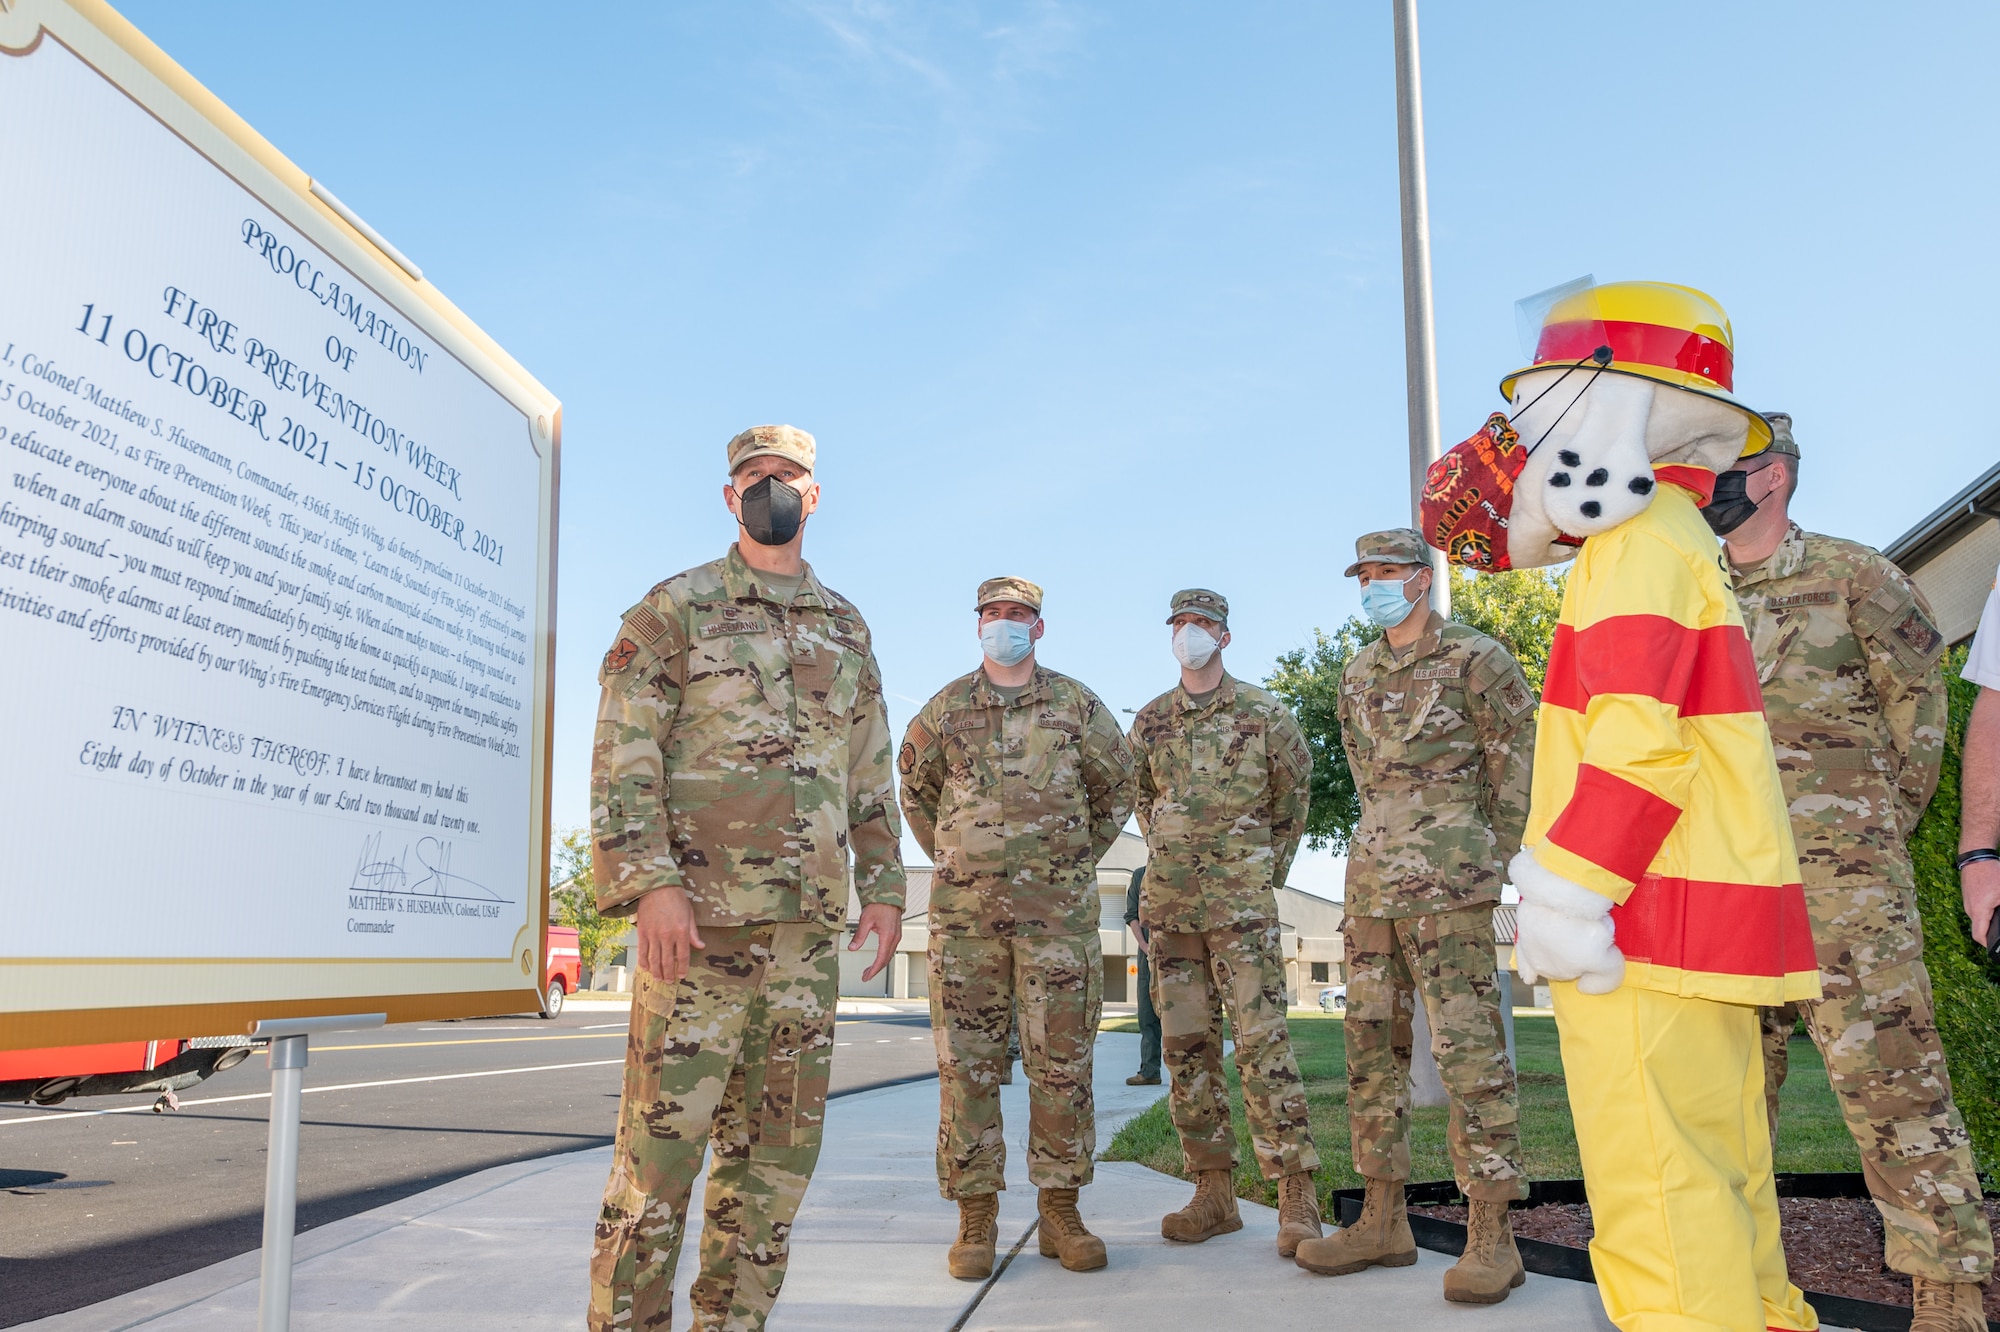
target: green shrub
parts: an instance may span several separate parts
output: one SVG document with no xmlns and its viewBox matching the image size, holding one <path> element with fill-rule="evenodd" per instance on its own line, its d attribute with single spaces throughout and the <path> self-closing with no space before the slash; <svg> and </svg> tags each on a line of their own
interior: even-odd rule
<svg viewBox="0 0 2000 1332">
<path fill-rule="evenodd" d="M 1918 904 L 1924 931 L 1924 955 L 1935 995 L 1938 1027 L 1947 1058 L 1956 1102 L 1970 1132 L 1982 1172 L 1991 1177 L 2000 1166 L 2000 976 L 1973 939 L 1963 908 L 1955 862 L 1960 828 L 1961 761 L 1966 725 L 1978 688 L 1959 677 L 1967 651 L 1962 646 L 1948 655 L 1944 668 L 1952 696 L 1946 750 L 1939 788 L 1910 840 Z"/>
</svg>

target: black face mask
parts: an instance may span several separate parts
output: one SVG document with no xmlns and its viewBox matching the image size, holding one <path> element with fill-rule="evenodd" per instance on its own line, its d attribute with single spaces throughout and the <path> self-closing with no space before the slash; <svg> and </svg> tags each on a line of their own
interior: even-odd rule
<svg viewBox="0 0 2000 1332">
<path fill-rule="evenodd" d="M 1719 536 L 1726 536 L 1746 523 L 1759 510 L 1759 502 L 1750 500 L 1747 495 L 1747 483 L 1751 473 L 1739 471 L 1724 471 L 1717 476 L 1711 503 L 1700 511 L 1713 532 Z"/>
<path fill-rule="evenodd" d="M 740 522 L 755 542 L 768 546 L 784 546 L 797 535 L 803 521 L 803 492 L 771 476 L 767 476 L 739 493 Z"/>
</svg>

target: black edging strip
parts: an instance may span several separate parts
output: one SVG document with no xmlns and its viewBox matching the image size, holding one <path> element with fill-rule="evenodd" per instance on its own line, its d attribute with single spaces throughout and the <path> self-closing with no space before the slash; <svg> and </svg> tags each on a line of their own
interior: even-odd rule
<svg viewBox="0 0 2000 1332">
<path fill-rule="evenodd" d="M 1034 1236 L 1039 1225 L 1039 1219 L 1027 1228 L 979 1289 L 955 1321 L 948 1327 L 947 1332 L 961 1332 L 965 1327 L 983 1300 L 1025 1246 L 1030 1237 Z"/>
<path fill-rule="evenodd" d="M 1913 1316 L 1911 1308 L 1806 1290 L 1805 1296 L 1823 1322 L 1864 1332 L 1908 1332 Z M 1516 1245 L 1525 1269 L 1536 1274 L 1596 1284 L 1587 1250 L 1517 1236 Z M 1779 1197 L 1830 1198 L 1868 1198 L 1864 1177 L 1858 1173 L 1819 1173 L 1815 1174 L 1778 1174 L 1776 1180 Z M 1418 1246 L 1427 1250 L 1453 1256 L 1462 1254 L 1466 1240 L 1466 1226 L 1425 1216 L 1409 1216 L 1408 1221 Z M 1531 1182 L 1529 1199 L 1509 1204 L 1514 1209 L 1554 1203 L 1580 1204 L 1587 1201 L 1581 1179 Z M 1406 1185 L 1406 1203 L 1415 1206 L 1466 1205 L 1454 1181 Z M 1359 1220 L 1365 1189 L 1336 1190 L 1332 1196 L 1342 1226 L 1350 1225 Z M 2000 1332 L 2000 1323 L 1987 1322 L 1988 1332 Z"/>
</svg>

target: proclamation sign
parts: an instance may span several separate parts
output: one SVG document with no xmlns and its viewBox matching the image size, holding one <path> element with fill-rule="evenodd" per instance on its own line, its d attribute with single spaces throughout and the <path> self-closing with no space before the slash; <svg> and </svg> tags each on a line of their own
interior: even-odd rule
<svg viewBox="0 0 2000 1332">
<path fill-rule="evenodd" d="M 394 1020 L 534 1009 L 544 971 L 558 402 L 390 246 L 106 6 L 84 0 L 0 0 L 0 690 L 9 724 L 0 759 L 0 1049 L 234 1033 L 255 1019 L 384 1011 Z"/>
</svg>

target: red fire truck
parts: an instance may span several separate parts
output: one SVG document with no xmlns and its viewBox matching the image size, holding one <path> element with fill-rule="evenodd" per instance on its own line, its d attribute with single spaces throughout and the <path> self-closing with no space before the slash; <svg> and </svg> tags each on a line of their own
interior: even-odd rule
<svg viewBox="0 0 2000 1332">
<path fill-rule="evenodd" d="M 547 931 L 548 972 L 545 977 L 543 1018 L 552 1018 L 561 1012 L 567 994 L 573 993 L 581 986 L 581 958 L 578 929 L 551 925 Z"/>
</svg>

